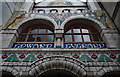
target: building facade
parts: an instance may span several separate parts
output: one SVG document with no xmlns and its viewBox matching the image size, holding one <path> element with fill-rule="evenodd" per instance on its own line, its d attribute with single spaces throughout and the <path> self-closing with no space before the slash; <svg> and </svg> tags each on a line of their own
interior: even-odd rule
<svg viewBox="0 0 120 77">
<path fill-rule="evenodd" d="M 75 1 L 67 0 L 44 0 L 40 2 L 37 2 L 24 0 L 24 1 L 20 3 L 18 1 L 19 7 L 19 9 L 14 9 L 12 14 L 11 15 L 7 14 L 4 13 L 4 11 L 9 11 L 4 9 L 6 4 L 10 7 L 12 5 L 14 8 L 17 6 L 13 6 L 13 2 L 7 2 L 5 5 L 5 2 L 2 2 L 3 6 L 3 11 L 4 25 L 2 25 L 0 33 L 0 36 L 2 36 L 1 41 L 1 52 L 1 65 L 2 77 L 34 77 L 49 77 L 47 76 L 54 77 L 68 77 L 66 76 L 73 77 L 112 77 L 116 76 L 119 77 L 120 75 L 120 48 L 119 50 L 120 45 L 119 38 L 120 38 L 119 31 L 119 25 L 116 26 L 116 25 L 111 18 L 107 12 L 101 8 L 101 5 L 97 2 L 83 2 L 79 0 L 73 0 Z M 7 18 L 6 15 L 10 16 Z"/>
</svg>

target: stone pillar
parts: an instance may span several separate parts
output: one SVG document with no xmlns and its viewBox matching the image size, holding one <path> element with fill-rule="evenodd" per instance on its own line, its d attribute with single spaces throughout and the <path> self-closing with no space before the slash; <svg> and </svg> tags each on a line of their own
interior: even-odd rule
<svg viewBox="0 0 120 77">
<path fill-rule="evenodd" d="M 96 0 L 88 0 L 88 5 L 91 11 L 100 10 L 101 10 L 101 9 L 98 4 Z"/>
<path fill-rule="evenodd" d="M 119 48 L 120 43 L 119 40 L 119 36 L 120 38 L 118 31 L 117 30 L 113 30 L 110 29 L 106 30 L 102 30 L 102 35 L 101 35 L 103 39 L 107 46 L 107 48 L 114 49 Z"/>
<path fill-rule="evenodd" d="M 61 48 L 61 38 L 57 38 L 56 41 L 56 48 Z"/>
<path fill-rule="evenodd" d="M 64 33 L 63 29 L 56 29 L 55 32 L 55 48 L 62 48 L 63 42 L 63 33 Z"/>
<path fill-rule="evenodd" d="M 32 6 L 33 8 L 34 4 L 33 0 L 25 0 L 24 4 L 23 5 L 20 10 L 21 11 L 26 11 L 27 13 L 31 11 L 32 11 Z"/>
<path fill-rule="evenodd" d="M 1 31 L 2 41 L 2 48 L 11 48 L 14 42 L 16 42 L 17 36 L 18 38 L 18 34 L 17 30 L 3 30 Z"/>
</svg>

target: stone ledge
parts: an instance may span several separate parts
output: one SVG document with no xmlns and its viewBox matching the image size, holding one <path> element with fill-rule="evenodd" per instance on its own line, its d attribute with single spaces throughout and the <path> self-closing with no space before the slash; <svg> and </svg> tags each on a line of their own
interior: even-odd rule
<svg viewBox="0 0 120 77">
<path fill-rule="evenodd" d="M 8 49 L 0 49 L 0 51 L 5 52 L 9 52 L 10 50 L 11 54 L 13 52 L 17 52 L 15 51 L 20 52 L 34 52 L 32 51 L 37 52 L 48 52 L 46 51 L 55 52 L 76 52 L 74 51 L 79 52 L 97 52 L 95 51 L 103 52 L 107 52 L 111 51 L 112 52 L 117 51 L 115 52 L 120 52 L 120 49 L 51 49 L 53 48 L 47 49 L 44 48 L 40 49 L 17 49 L 12 48 Z"/>
</svg>

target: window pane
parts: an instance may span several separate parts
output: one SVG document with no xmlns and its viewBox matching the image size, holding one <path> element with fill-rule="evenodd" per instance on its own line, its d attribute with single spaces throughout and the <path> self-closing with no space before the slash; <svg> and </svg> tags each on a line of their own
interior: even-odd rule
<svg viewBox="0 0 120 77">
<path fill-rule="evenodd" d="M 31 33 L 37 33 L 38 29 L 38 27 L 36 26 L 32 28 L 30 32 Z"/>
<path fill-rule="evenodd" d="M 37 35 L 37 39 L 36 42 L 43 42 L 44 40 L 44 36 L 46 35 Z"/>
<path fill-rule="evenodd" d="M 71 33 L 71 30 L 69 30 L 65 33 Z"/>
<path fill-rule="evenodd" d="M 36 35 L 29 35 L 27 42 L 34 42 Z"/>
<path fill-rule="evenodd" d="M 83 26 L 81 27 L 82 29 L 82 33 L 89 33 L 88 28 L 87 26 Z"/>
<path fill-rule="evenodd" d="M 39 29 L 39 33 L 46 33 L 46 29 Z"/>
<path fill-rule="evenodd" d="M 83 35 L 84 41 L 85 42 L 91 42 L 90 37 L 89 35 Z"/>
<path fill-rule="evenodd" d="M 88 29 L 82 29 L 82 33 L 89 33 Z"/>
<path fill-rule="evenodd" d="M 28 33 L 29 29 L 28 27 L 27 29 L 26 29 L 21 33 Z"/>
<path fill-rule="evenodd" d="M 18 43 L 19 42 L 24 42 L 26 38 L 26 35 L 20 35 Z"/>
<path fill-rule="evenodd" d="M 100 41 L 100 40 L 98 35 L 93 35 L 92 34 L 94 41 Z"/>
<path fill-rule="evenodd" d="M 72 42 L 72 35 L 65 35 L 65 42 Z"/>
<path fill-rule="evenodd" d="M 52 35 L 47 35 L 46 42 L 53 42 L 53 40 L 54 36 Z"/>
<path fill-rule="evenodd" d="M 54 33 L 50 30 L 48 30 L 48 33 Z"/>
<path fill-rule="evenodd" d="M 80 33 L 80 29 L 73 29 L 73 33 Z"/>
<path fill-rule="evenodd" d="M 75 42 L 82 42 L 82 40 L 81 35 L 74 35 L 74 38 Z"/>
<path fill-rule="evenodd" d="M 34 29 L 33 31 L 32 29 L 30 33 L 37 33 L 37 29 Z"/>
<path fill-rule="evenodd" d="M 92 33 L 96 33 L 97 32 L 96 29 L 95 29 L 91 27 L 90 28 Z"/>
</svg>

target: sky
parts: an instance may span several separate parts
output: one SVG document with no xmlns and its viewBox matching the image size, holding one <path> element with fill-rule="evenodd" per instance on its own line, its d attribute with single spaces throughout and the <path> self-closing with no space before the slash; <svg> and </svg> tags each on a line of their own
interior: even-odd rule
<svg viewBox="0 0 120 77">
<path fill-rule="evenodd" d="M 36 3 L 42 1 L 44 0 L 36 0 Z M 81 0 L 79 1 L 83 1 L 83 2 L 87 0 Z"/>
</svg>

